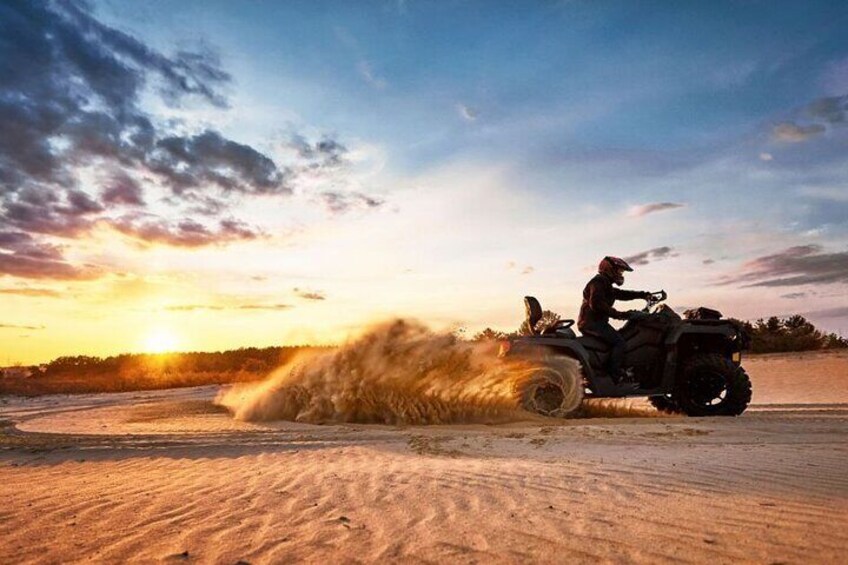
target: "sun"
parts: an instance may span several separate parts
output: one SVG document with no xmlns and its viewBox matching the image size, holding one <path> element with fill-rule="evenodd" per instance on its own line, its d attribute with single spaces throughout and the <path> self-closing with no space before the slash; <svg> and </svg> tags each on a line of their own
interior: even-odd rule
<svg viewBox="0 0 848 565">
<path fill-rule="evenodd" d="M 143 342 L 143 350 L 148 353 L 163 353 L 175 351 L 179 348 L 180 342 L 179 338 L 172 332 L 168 330 L 159 328 L 151 331 L 145 338 Z"/>
</svg>

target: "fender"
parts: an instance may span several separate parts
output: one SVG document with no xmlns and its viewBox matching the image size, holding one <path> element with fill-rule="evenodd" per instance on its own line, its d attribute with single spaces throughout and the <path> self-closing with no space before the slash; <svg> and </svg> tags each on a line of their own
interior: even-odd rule
<svg viewBox="0 0 848 565">
<path fill-rule="evenodd" d="M 723 336 L 729 341 L 736 340 L 739 334 L 735 326 L 723 320 L 716 320 L 702 321 L 687 321 L 670 331 L 665 340 L 666 354 L 663 382 L 661 388 L 668 391 L 672 389 L 678 369 L 679 359 L 679 350 L 678 345 L 682 337 L 688 335 L 712 335 Z"/>
<path fill-rule="evenodd" d="M 588 353 L 580 343 L 572 339 L 561 339 L 554 337 L 543 337 L 519 338 L 512 340 L 511 350 L 516 353 L 520 354 L 531 349 L 537 349 L 541 347 L 572 358 L 579 362 L 586 378 L 590 379 L 594 378 L 594 373 L 590 365 Z"/>
<path fill-rule="evenodd" d="M 609 377 L 597 375 L 592 369 L 588 352 L 579 342 L 573 339 L 564 339 L 553 337 L 533 337 L 531 338 L 517 338 L 511 341 L 511 353 L 520 355 L 541 348 L 550 352 L 572 358 L 578 362 L 589 387 L 595 395 L 603 397 L 619 397 L 623 395 Z"/>
<path fill-rule="evenodd" d="M 665 340 L 666 346 L 672 346 L 676 345 L 684 334 L 704 334 L 723 335 L 732 341 L 737 335 L 737 330 L 733 325 L 725 321 L 687 321 L 670 331 Z"/>
</svg>

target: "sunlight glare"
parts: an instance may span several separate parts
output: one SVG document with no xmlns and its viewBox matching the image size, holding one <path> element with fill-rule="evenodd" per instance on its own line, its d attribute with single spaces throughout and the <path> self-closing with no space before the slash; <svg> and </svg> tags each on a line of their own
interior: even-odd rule
<svg viewBox="0 0 848 565">
<path fill-rule="evenodd" d="M 144 352 L 151 353 L 162 353 L 176 351 L 180 342 L 178 338 L 174 333 L 164 329 L 157 329 L 150 332 L 145 339 L 143 345 Z"/>
</svg>

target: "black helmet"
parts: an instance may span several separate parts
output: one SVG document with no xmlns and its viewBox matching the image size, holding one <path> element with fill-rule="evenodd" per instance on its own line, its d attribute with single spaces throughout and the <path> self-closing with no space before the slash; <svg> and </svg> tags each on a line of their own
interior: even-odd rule
<svg viewBox="0 0 848 565">
<path fill-rule="evenodd" d="M 601 261 L 598 269 L 600 273 L 608 277 L 617 285 L 622 285 L 624 281 L 623 273 L 626 271 L 633 271 L 633 270 L 626 261 L 620 258 L 612 256 L 606 256 Z"/>
</svg>

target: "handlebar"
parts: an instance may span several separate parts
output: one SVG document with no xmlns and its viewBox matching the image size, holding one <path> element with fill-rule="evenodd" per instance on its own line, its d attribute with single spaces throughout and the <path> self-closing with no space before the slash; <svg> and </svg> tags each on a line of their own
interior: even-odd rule
<svg viewBox="0 0 848 565">
<path fill-rule="evenodd" d="M 645 308 L 641 311 L 648 313 L 650 313 L 651 308 L 657 304 L 666 300 L 667 298 L 667 293 L 663 290 L 658 291 L 650 293 L 646 300 L 645 298 L 646 304 Z"/>
</svg>

